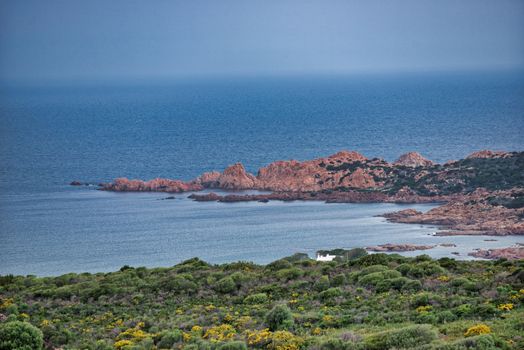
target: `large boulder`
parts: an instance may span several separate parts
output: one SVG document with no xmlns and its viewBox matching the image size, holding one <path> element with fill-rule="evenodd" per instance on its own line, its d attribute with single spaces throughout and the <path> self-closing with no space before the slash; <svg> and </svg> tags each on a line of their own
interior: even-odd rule
<svg viewBox="0 0 524 350">
<path fill-rule="evenodd" d="M 256 188 L 256 184 L 257 180 L 253 175 L 247 172 L 244 167 L 241 163 L 237 163 L 225 169 L 223 173 L 217 178 L 218 186 L 220 188 L 226 189 L 237 190 L 251 189 Z"/>
<path fill-rule="evenodd" d="M 416 152 L 410 152 L 400 156 L 393 164 L 398 166 L 399 165 L 413 167 L 423 167 L 430 166 L 434 164 L 432 161 L 427 159 L 420 154 Z"/>
</svg>

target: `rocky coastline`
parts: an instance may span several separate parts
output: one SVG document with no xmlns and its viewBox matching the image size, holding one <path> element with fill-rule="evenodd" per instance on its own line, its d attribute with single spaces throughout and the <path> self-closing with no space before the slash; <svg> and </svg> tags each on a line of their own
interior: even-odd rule
<svg viewBox="0 0 524 350">
<path fill-rule="evenodd" d="M 489 249 L 486 250 L 480 249 L 474 252 L 469 253 L 468 255 L 478 258 L 495 260 L 503 258 L 505 259 L 512 260 L 524 259 L 524 247 L 507 247 L 509 248 Z"/>
<path fill-rule="evenodd" d="M 136 191 L 178 193 L 208 190 L 250 190 L 271 191 L 265 194 L 238 194 L 194 193 L 188 197 L 196 201 L 240 202 L 245 201 L 267 202 L 273 200 L 287 201 L 302 200 L 324 201 L 330 203 L 441 203 L 439 207 L 423 213 L 410 209 L 383 215 L 391 222 L 426 224 L 437 225 L 442 228 L 437 235 L 524 235 L 524 152 L 506 152 L 485 150 L 474 153 L 463 159 L 439 164 L 432 162 L 416 152 L 410 152 L 401 156 L 393 164 L 379 158 L 369 159 L 355 151 L 342 151 L 327 157 L 302 162 L 294 160 L 274 162 L 260 169 L 256 175 L 249 173 L 240 162 L 230 166 L 222 172 L 214 171 L 205 173 L 190 181 L 160 178 L 147 181 L 119 178 L 110 183 L 99 184 L 99 190 L 123 192 Z M 73 181 L 71 185 L 82 185 L 80 181 Z"/>
</svg>

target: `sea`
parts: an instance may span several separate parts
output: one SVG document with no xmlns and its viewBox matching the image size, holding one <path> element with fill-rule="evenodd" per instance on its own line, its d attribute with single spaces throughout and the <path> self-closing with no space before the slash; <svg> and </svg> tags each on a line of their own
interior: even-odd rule
<svg viewBox="0 0 524 350">
<path fill-rule="evenodd" d="M 492 71 L 488 72 L 448 72 L 322 76 L 224 77 L 148 81 L 78 82 L 31 85 L 0 85 L 0 274 L 11 274 L 47 276 L 75 272 L 103 272 L 116 270 L 123 266 L 171 266 L 194 256 L 213 264 L 242 260 L 264 264 L 299 251 L 314 255 L 318 249 L 359 247 L 388 243 L 438 244 L 437 248 L 405 254 L 469 259 L 468 253 L 477 248 L 506 247 L 524 240 L 518 236 L 500 237 L 434 237 L 437 227 L 389 223 L 378 215 L 407 208 L 428 210 L 437 205 L 363 204 L 329 204 L 318 202 L 220 203 L 191 201 L 185 194 L 175 194 L 175 200 L 161 200 L 169 195 L 161 193 L 115 193 L 98 191 L 95 186 L 68 186 L 73 179 L 96 184 L 120 177 L 147 179 L 162 177 L 188 180 L 205 171 L 221 169 L 240 161 L 251 173 L 275 160 L 295 159 L 304 160 L 326 156 L 342 150 L 355 150 L 370 158 L 377 157 L 392 161 L 405 152 L 416 151 L 437 162 L 463 158 L 473 151 L 485 149 L 524 151 L 524 71 Z M 438 246 L 443 243 L 454 243 L 456 247 Z"/>
</svg>

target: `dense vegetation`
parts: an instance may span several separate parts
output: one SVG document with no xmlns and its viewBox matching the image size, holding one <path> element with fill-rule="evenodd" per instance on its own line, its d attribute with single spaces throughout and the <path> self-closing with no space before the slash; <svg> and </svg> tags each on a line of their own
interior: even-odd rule
<svg viewBox="0 0 524 350">
<path fill-rule="evenodd" d="M 242 262 L 221 265 L 210 265 L 196 258 L 168 268 L 123 267 L 119 272 L 90 274 L 69 274 L 58 277 L 0 276 L 0 350 L 52 348 L 75 349 L 201 349 L 233 350 L 250 348 L 287 350 L 316 349 L 524 349 L 524 261 L 457 261 L 446 258 L 434 260 L 426 256 L 411 258 L 382 254 L 364 255 L 359 251 L 355 254 L 349 253 L 337 261 L 322 263 L 297 255 L 279 260 L 265 266 Z"/>
<path fill-rule="evenodd" d="M 490 190 L 500 190 L 524 187 L 524 152 L 511 152 L 507 157 L 499 158 L 468 158 L 444 164 L 437 164 L 425 167 L 413 167 L 397 165 L 393 167 L 385 161 L 374 159 L 370 161 L 362 162 L 358 161 L 349 163 L 343 163 L 323 166 L 333 174 L 340 171 L 347 172 L 340 180 L 341 184 L 344 177 L 348 176 L 358 168 L 363 168 L 370 172 L 377 183 L 384 183 L 381 190 L 393 195 L 406 186 L 416 193 L 423 196 L 442 195 L 461 193 L 469 193 L 480 187 Z M 348 188 L 341 186 L 336 189 L 342 191 L 353 190 L 360 190 L 353 188 Z M 513 205 L 522 205 L 521 201 Z"/>
</svg>

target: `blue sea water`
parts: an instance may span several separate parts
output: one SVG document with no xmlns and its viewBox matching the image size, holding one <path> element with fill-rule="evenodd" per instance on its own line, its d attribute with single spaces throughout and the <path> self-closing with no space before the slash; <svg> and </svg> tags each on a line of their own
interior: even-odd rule
<svg viewBox="0 0 524 350">
<path fill-rule="evenodd" d="M 277 159 L 308 159 L 328 155 L 343 149 L 356 150 L 367 156 L 393 160 L 402 153 L 414 150 L 438 162 L 461 158 L 479 149 L 524 150 L 524 74 L 520 72 L 483 73 L 305 77 L 243 78 L 34 87 L 0 87 L 0 273 L 37 274 L 46 275 L 77 271 L 108 271 L 124 265 L 168 266 L 192 256 L 199 256 L 214 263 L 242 259 L 264 263 L 296 251 L 312 252 L 321 248 L 358 246 L 391 242 L 424 242 L 443 238 L 428 238 L 435 228 L 386 223 L 373 215 L 398 209 L 395 205 L 299 203 L 195 203 L 180 195 L 173 201 L 159 201 L 163 194 L 107 194 L 87 187 L 74 188 L 67 185 L 72 179 L 97 183 L 123 176 L 146 179 L 160 177 L 190 179 L 205 171 L 223 168 L 240 160 L 250 172 Z M 508 245 L 516 239 L 502 238 L 496 242 L 479 243 L 480 239 L 454 238 L 462 254 L 481 245 Z M 449 255 L 451 248 L 445 251 L 440 248 L 427 252 L 436 256 Z"/>
</svg>

